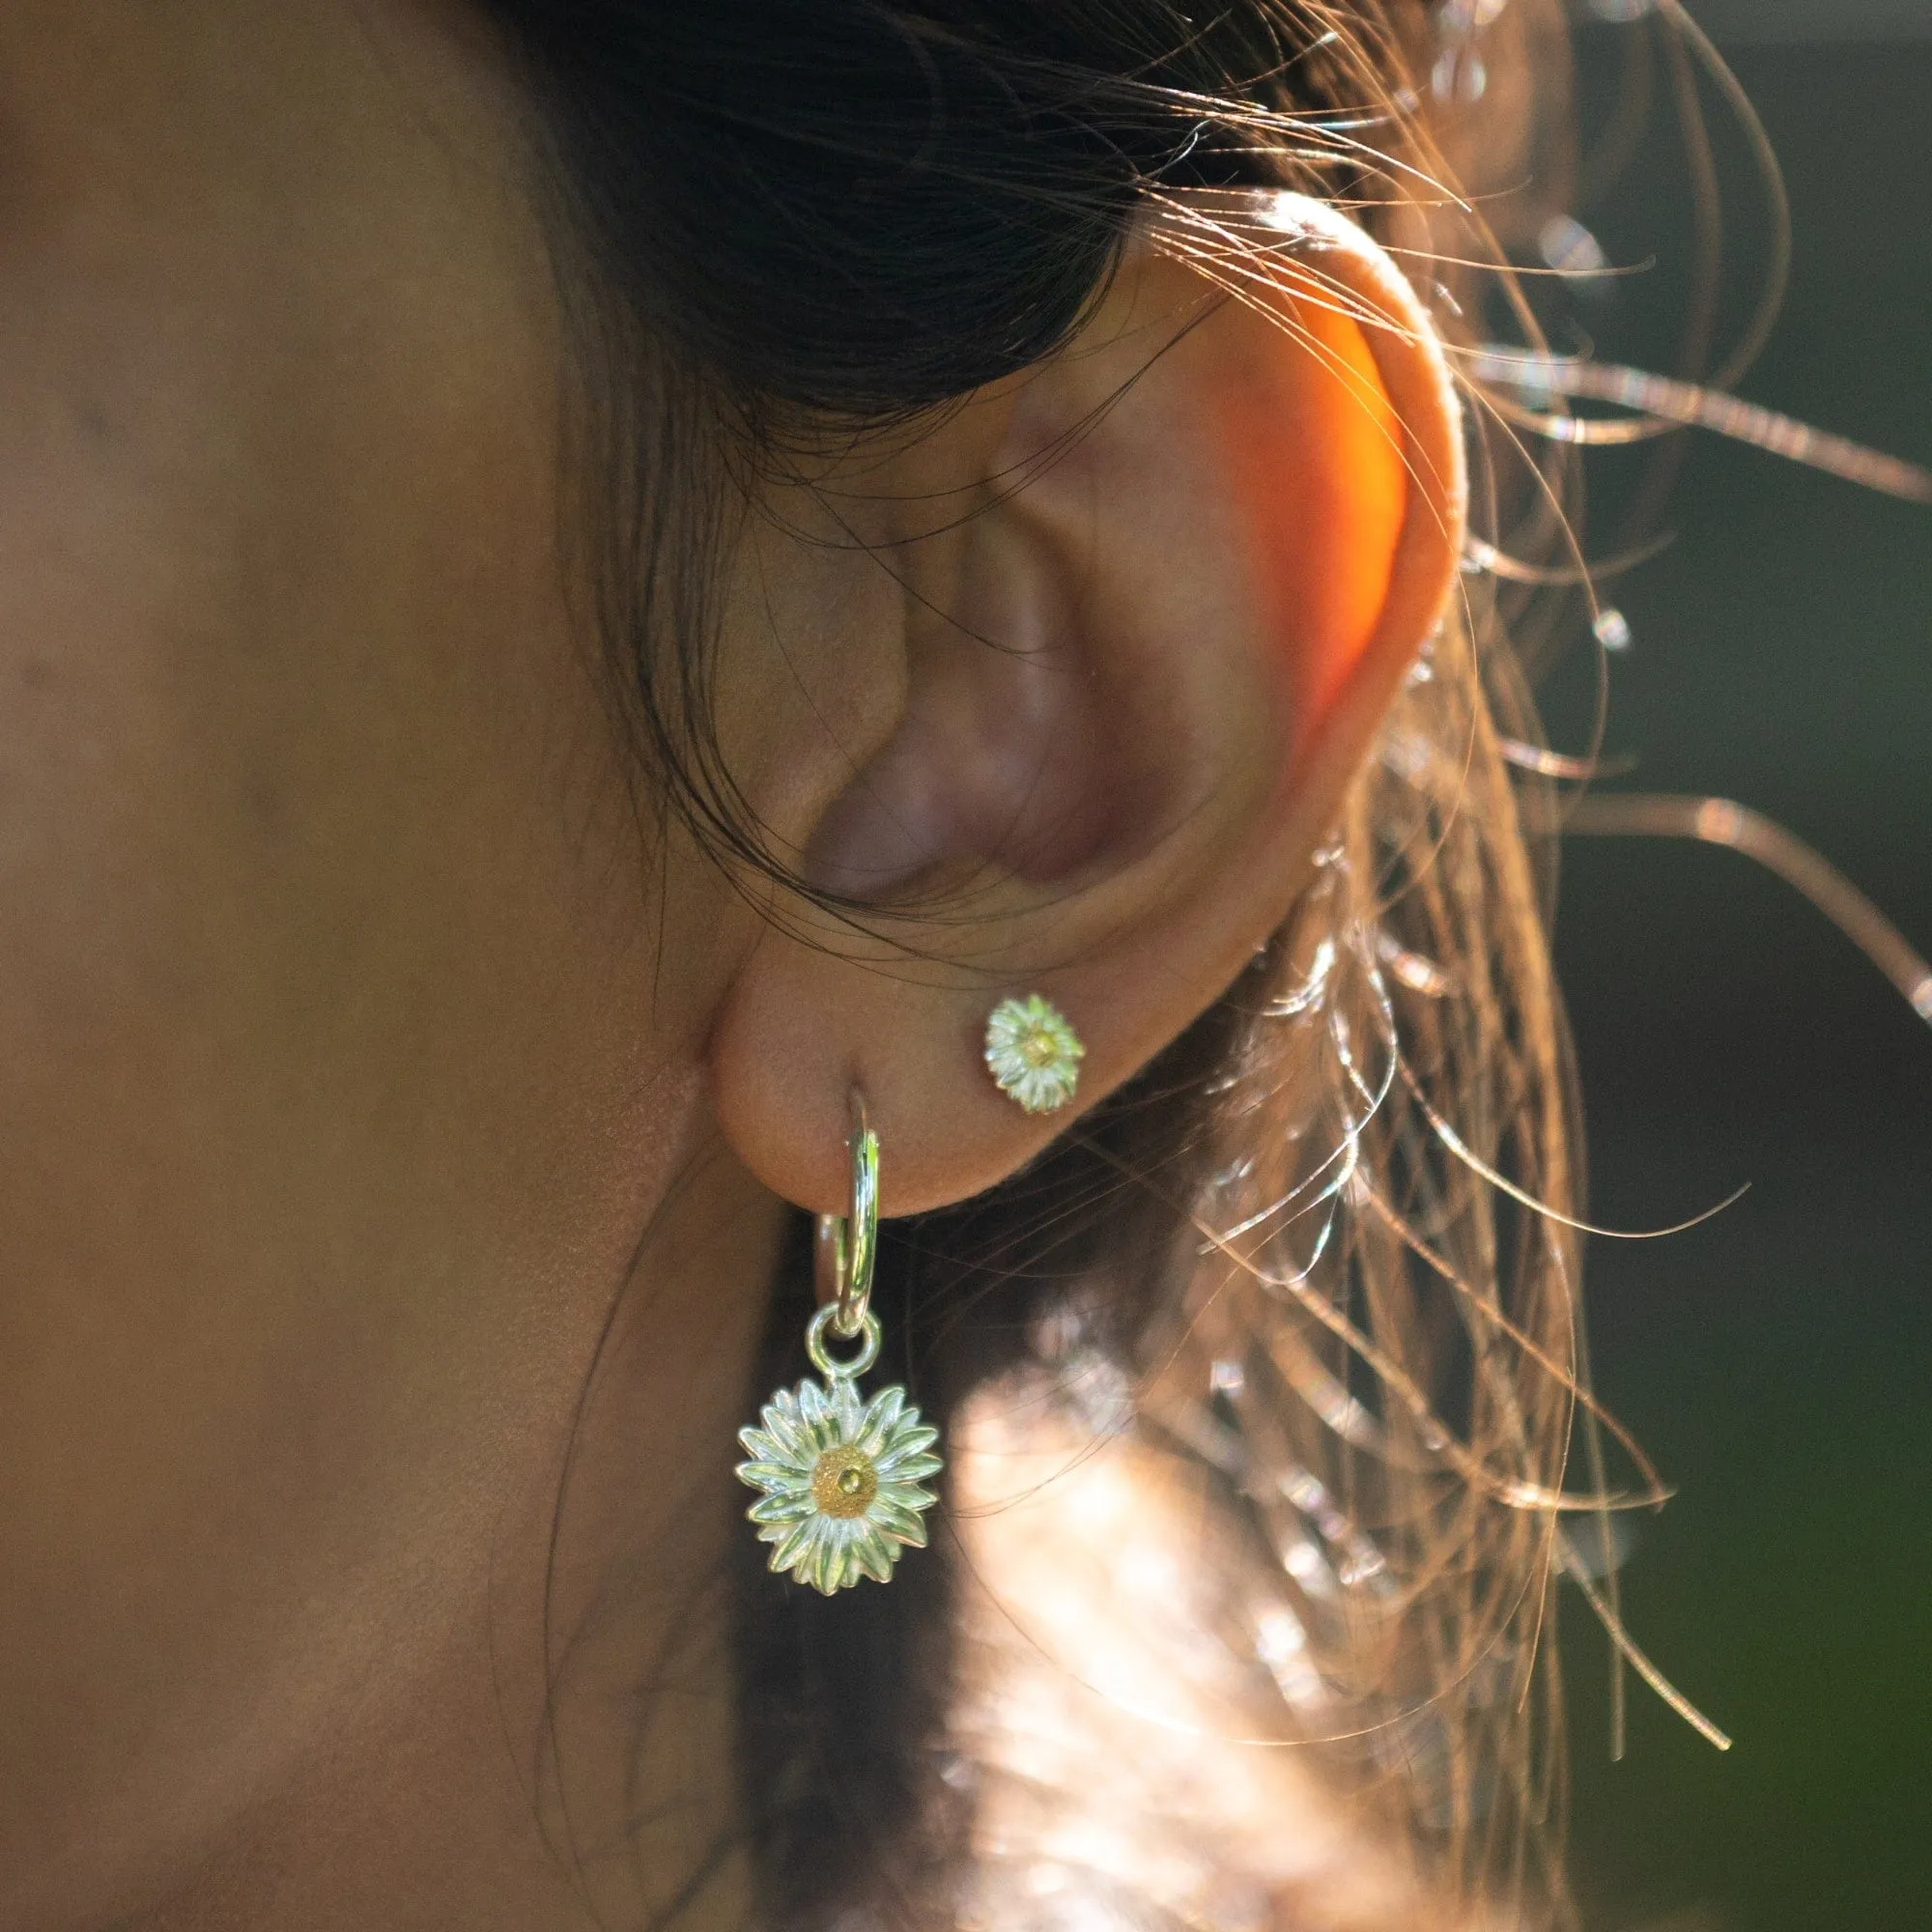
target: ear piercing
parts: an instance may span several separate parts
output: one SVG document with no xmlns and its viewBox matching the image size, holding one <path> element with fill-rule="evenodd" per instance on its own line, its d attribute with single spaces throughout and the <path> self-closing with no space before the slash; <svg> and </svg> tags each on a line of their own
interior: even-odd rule
<svg viewBox="0 0 1932 1932">
<path fill-rule="evenodd" d="M 879 1355 L 882 1326 L 868 1307 L 876 1255 L 879 1147 L 859 1094 L 853 1095 L 851 1208 L 847 1217 L 819 1216 L 819 1250 L 830 1257 L 837 1296 L 819 1309 L 807 1327 L 807 1355 L 825 1379 L 777 1391 L 762 1409 L 758 1425 L 742 1429 L 738 1436 L 748 1458 L 735 1474 L 762 1495 L 747 1511 L 760 1541 L 774 1545 L 768 1566 L 830 1596 L 867 1577 L 888 1582 L 903 1548 L 927 1543 L 923 1515 L 938 1498 L 923 1483 L 943 1467 L 932 1449 L 939 1436 L 895 1384 L 862 1403 L 855 1385 Z M 859 1344 L 844 1360 L 830 1352 L 833 1336 Z"/>
<path fill-rule="evenodd" d="M 830 1596 L 867 1577 L 888 1582 L 904 1547 L 925 1547 L 924 1514 L 939 1498 L 924 1483 L 944 1466 L 933 1449 L 939 1437 L 896 1384 L 862 1401 L 856 1384 L 879 1357 L 882 1325 L 869 1307 L 877 1247 L 879 1147 L 861 1094 L 853 1093 L 850 1208 L 845 1216 L 819 1216 L 817 1248 L 835 1295 L 816 1311 L 806 1330 L 807 1356 L 823 1378 L 778 1390 L 762 1407 L 757 1424 L 738 1432 L 746 1457 L 735 1474 L 760 1496 L 747 1511 L 760 1541 L 773 1546 L 768 1566 Z M 1040 994 L 1002 1000 L 987 1019 L 984 1061 L 999 1089 L 1029 1114 L 1052 1113 L 1072 1100 L 1085 1049 L 1065 1016 Z M 843 1358 L 833 1351 L 834 1339 L 857 1346 Z"/>
<path fill-rule="evenodd" d="M 1025 998 L 1004 998 L 994 1009 L 985 1027 L 984 1061 L 998 1088 L 1029 1114 L 1052 1113 L 1068 1103 L 1074 1095 L 1084 1047 L 1067 1019 L 1044 997 L 1036 993 Z"/>
</svg>

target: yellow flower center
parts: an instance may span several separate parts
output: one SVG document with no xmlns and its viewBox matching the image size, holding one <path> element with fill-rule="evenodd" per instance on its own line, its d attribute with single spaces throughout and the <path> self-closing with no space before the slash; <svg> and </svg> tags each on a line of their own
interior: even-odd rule
<svg viewBox="0 0 1932 1932">
<path fill-rule="evenodd" d="M 851 1519 L 863 1515 L 877 1493 L 878 1477 L 870 1459 L 857 1448 L 842 1446 L 824 1451 L 813 1467 L 810 1490 L 818 1513 L 836 1519 Z"/>
<path fill-rule="evenodd" d="M 1036 1031 L 1028 1036 L 1021 1046 L 1022 1057 L 1035 1068 L 1044 1068 L 1054 1064 L 1059 1059 L 1059 1049 L 1055 1040 L 1043 1032 Z"/>
</svg>

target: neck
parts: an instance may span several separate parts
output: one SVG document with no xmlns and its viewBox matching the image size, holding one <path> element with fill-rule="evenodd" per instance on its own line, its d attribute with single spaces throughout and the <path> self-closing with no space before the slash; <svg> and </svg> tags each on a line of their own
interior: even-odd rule
<svg viewBox="0 0 1932 1932">
<path fill-rule="evenodd" d="M 422 1579 L 423 1616 L 438 1627 L 401 1664 L 372 1644 L 363 1696 L 203 1857 L 158 1907 L 116 1920 L 116 1932 L 338 1932 L 342 1925 L 530 1932 L 644 1923 L 690 1932 L 744 1926 L 750 1903 L 733 1763 L 735 1702 L 724 1577 L 743 1508 L 731 1473 L 783 1211 L 724 1157 L 697 1162 L 654 1218 L 606 1330 L 589 1323 L 577 1342 L 582 1375 L 530 1434 L 544 1446 L 503 1463 L 526 1471 L 520 1492 L 504 1498 L 457 1589 L 443 1576 Z"/>
</svg>

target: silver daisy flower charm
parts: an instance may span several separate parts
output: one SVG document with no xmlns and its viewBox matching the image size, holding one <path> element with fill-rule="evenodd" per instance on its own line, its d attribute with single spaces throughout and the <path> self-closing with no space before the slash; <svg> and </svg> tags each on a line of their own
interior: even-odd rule
<svg viewBox="0 0 1932 1932">
<path fill-rule="evenodd" d="M 1054 1112 L 1072 1099 L 1085 1048 L 1065 1017 L 1041 995 L 1032 994 L 1024 999 L 1007 998 L 994 1008 L 985 1029 L 984 1061 L 999 1089 L 1031 1115 Z"/>
<path fill-rule="evenodd" d="M 923 1423 L 902 1387 L 891 1386 L 864 1402 L 852 1375 L 832 1368 L 824 1384 L 810 1378 L 777 1393 L 762 1410 L 758 1424 L 739 1432 L 748 1460 L 736 1467 L 739 1478 L 763 1494 L 747 1512 L 761 1540 L 774 1545 L 769 1567 L 829 1595 L 867 1577 L 887 1582 L 904 1546 L 925 1547 L 923 1514 L 938 1498 L 923 1482 L 942 1469 L 941 1458 L 931 1453 L 939 1431 Z M 818 1350 L 812 1350 L 819 1367 L 829 1366 Z"/>
</svg>

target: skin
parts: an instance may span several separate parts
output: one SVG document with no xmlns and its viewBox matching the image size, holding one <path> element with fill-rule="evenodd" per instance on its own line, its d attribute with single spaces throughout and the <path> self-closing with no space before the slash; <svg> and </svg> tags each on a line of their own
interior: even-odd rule
<svg viewBox="0 0 1932 1932">
<path fill-rule="evenodd" d="M 380 1921 L 540 1924 L 547 1857 L 519 1783 L 536 1777 L 537 1685 L 526 1648 L 570 1416 L 608 1305 L 674 1188 L 710 1273 L 760 1279 L 779 1215 L 698 1126 L 696 1054 L 729 960 L 720 885 L 674 852 L 668 894 L 650 903 L 615 741 L 554 566 L 556 341 L 546 255 L 516 163 L 503 78 L 458 21 L 409 8 L 68 6 L 65 0 L 0 19 L 8 151 L 0 436 L 0 852 L 8 915 L 0 929 L 0 1244 L 7 1286 L 0 1387 L 10 1506 L 1 1514 L 0 1923 L 96 1925 L 179 1890 L 231 1889 L 235 1922 L 267 1922 L 309 1856 L 353 1865 Z M 742 1291 L 706 1296 L 713 1404 L 737 1399 L 755 1307 Z M 684 1476 L 689 1411 L 674 1403 L 643 1448 Z M 355 1855 L 283 1848 L 323 1813 Z M 653 973 L 659 926 L 677 919 L 679 971 Z M 497 1710 L 490 1653 L 507 1630 L 511 1684 Z M 675 1545 L 694 1588 L 718 1539 Z M 426 1844 L 436 1886 L 428 1918 L 412 1872 Z M 692 1727 L 722 1784 L 716 1723 Z M 186 1901 L 160 1922 L 229 1922 Z"/>
<path fill-rule="evenodd" d="M 888 1149 L 887 1211 L 958 1198 L 1021 1163 L 1049 1132 L 990 1095 L 973 1060 L 974 1016 L 1034 966 L 1089 1023 L 1088 1099 L 1125 1076 L 1201 1008 L 1285 909 L 1385 695 L 1440 604 L 1454 544 L 1449 495 L 1380 544 L 1339 672 L 1295 627 L 1294 568 L 1260 566 L 1256 502 L 1351 460 L 1345 405 L 1246 477 L 1216 442 L 1254 352 L 1213 341 L 1019 507 L 996 506 L 983 479 L 1044 442 L 1114 361 L 1141 364 L 1205 293 L 1179 269 L 1126 276 L 1085 362 L 975 400 L 936 428 L 814 469 L 897 570 L 829 545 L 822 497 L 795 482 L 727 532 L 720 705 L 724 753 L 764 820 L 834 884 L 868 878 L 885 900 L 962 869 L 992 880 L 975 921 L 894 928 L 944 971 L 856 942 L 830 955 L 784 940 L 685 836 L 650 832 L 556 533 L 580 507 L 560 466 L 561 327 L 513 76 L 463 9 L 423 0 L 24 0 L 0 16 L 0 1927 L 569 1927 L 689 1899 L 687 1924 L 735 1924 L 747 1906 L 742 1861 L 705 1863 L 737 1816 L 719 1563 L 741 1525 L 729 1468 L 784 1205 L 839 1206 L 845 1094 L 862 1072 Z M 1151 536 L 1112 513 L 1154 466 L 1196 486 Z M 1173 620 L 1132 622 L 1128 554 L 1167 582 Z M 986 512 L 934 536 L 934 494 Z"/>
</svg>

